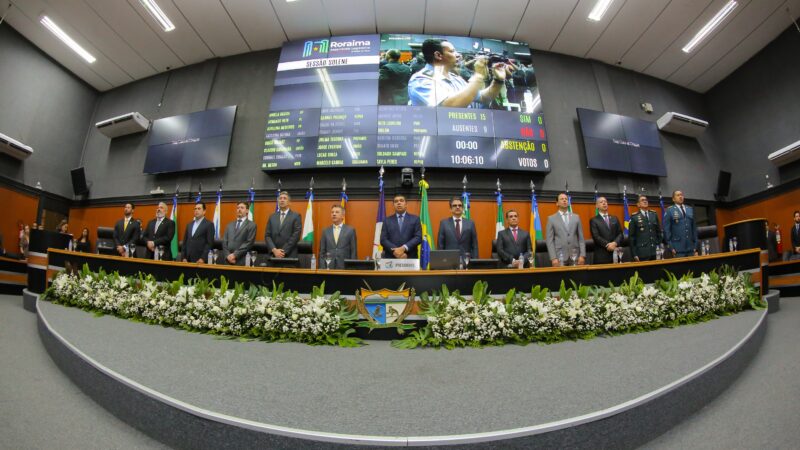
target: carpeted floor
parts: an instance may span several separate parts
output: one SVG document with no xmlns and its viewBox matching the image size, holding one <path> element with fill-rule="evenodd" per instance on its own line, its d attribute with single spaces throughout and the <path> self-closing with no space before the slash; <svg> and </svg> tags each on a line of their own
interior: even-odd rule
<svg viewBox="0 0 800 450">
<path fill-rule="evenodd" d="M 42 347 L 35 326 L 35 315 L 23 310 L 20 297 L 0 296 L 0 437 L 0 448 L 143 448 L 160 447 L 157 443 L 116 419 L 85 396 L 58 370 Z M 800 299 L 782 299 L 782 311 L 769 317 L 770 325 L 761 352 L 739 380 L 721 397 L 674 429 L 646 446 L 656 448 L 756 448 L 794 448 L 800 440 L 800 428 L 795 425 L 800 409 L 795 399 L 800 398 L 800 347 L 796 346 L 800 321 Z M 512 346 L 504 349 L 467 350 L 452 352 L 422 350 L 433 359 L 449 359 L 462 369 L 446 373 L 437 373 L 424 366 L 410 367 L 408 375 L 427 383 L 455 380 L 454 384 L 475 379 L 467 368 L 476 354 L 487 364 L 503 352 L 521 349 L 539 356 L 556 346 L 531 346 L 522 348 Z M 501 387 L 507 380 L 497 368 L 488 367 L 477 379 L 490 380 L 494 368 L 494 383 Z M 286 352 L 299 354 L 318 349 L 304 346 L 284 346 Z M 386 348 L 382 353 L 398 353 L 398 358 L 408 358 L 410 353 Z M 388 377 L 392 367 L 386 366 L 372 375 Z M 560 344 L 577 346 L 610 341 L 601 339 L 596 341 Z M 372 357 L 379 345 L 370 345 L 364 354 Z M 403 398 L 410 406 L 407 414 L 413 413 L 413 399 Z M 647 340 L 651 333 L 629 337 Z M 177 336 L 189 334 L 157 328 Z M 211 344 L 237 344 L 212 339 Z M 482 408 L 479 392 L 474 408 Z M 381 386 L 379 377 L 370 387 Z M 271 347 L 261 342 L 247 344 Z M 98 320 L 118 320 L 111 317 Z M 140 325 L 119 321 L 126 325 Z M 223 386 L 220 395 L 226 394 Z"/>
</svg>

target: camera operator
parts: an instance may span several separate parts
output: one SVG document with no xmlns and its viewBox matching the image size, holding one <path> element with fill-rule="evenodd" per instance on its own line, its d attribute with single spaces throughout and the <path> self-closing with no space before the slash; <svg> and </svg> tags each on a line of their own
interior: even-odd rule
<svg viewBox="0 0 800 450">
<path fill-rule="evenodd" d="M 426 64 L 422 70 L 412 75 L 408 85 L 409 103 L 415 106 L 432 106 L 485 108 L 497 97 L 504 85 L 506 78 L 511 76 L 514 69 L 512 65 L 499 61 L 490 66 L 488 56 L 478 55 L 471 63 L 474 72 L 467 81 L 454 72 L 457 65 L 457 53 L 451 42 L 439 39 L 428 39 L 423 42 L 422 51 Z M 492 79 L 487 87 L 485 82 L 490 76 L 490 70 Z"/>
</svg>

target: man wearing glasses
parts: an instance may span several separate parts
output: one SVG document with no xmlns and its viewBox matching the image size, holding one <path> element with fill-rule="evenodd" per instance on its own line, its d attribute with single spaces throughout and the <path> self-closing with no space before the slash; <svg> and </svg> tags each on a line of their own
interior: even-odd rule
<svg viewBox="0 0 800 450">
<path fill-rule="evenodd" d="M 460 255 L 470 254 L 471 258 L 478 258 L 478 242 L 477 233 L 474 222 L 469 219 L 463 217 L 463 203 L 461 197 L 452 197 L 449 202 L 452 218 L 443 219 L 440 223 L 438 237 L 437 241 L 439 250 L 460 250 Z"/>
</svg>

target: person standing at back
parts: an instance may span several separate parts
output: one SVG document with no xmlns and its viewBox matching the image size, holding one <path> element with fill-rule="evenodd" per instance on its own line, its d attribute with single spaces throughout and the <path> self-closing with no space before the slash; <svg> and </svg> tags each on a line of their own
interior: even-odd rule
<svg viewBox="0 0 800 450">
<path fill-rule="evenodd" d="M 204 202 L 199 202 L 194 205 L 194 220 L 188 224 L 185 230 L 184 239 L 181 251 L 181 260 L 184 262 L 191 262 L 204 263 L 209 251 L 213 248 L 215 231 L 213 223 L 205 219 L 206 206 Z"/>
<path fill-rule="evenodd" d="M 113 234 L 113 239 L 115 243 L 117 253 L 121 256 L 127 256 L 127 252 L 126 248 L 131 244 L 135 245 L 138 241 L 140 236 L 140 222 L 132 217 L 136 206 L 132 202 L 124 203 L 124 217 L 115 223 Z"/>
<path fill-rule="evenodd" d="M 553 267 L 558 267 L 568 258 L 574 253 L 577 258 L 576 264 L 581 265 L 585 264 L 585 244 L 580 217 L 569 210 L 569 199 L 566 193 L 563 192 L 558 195 L 557 200 L 558 211 L 554 214 L 548 217 L 546 228 L 546 238 L 548 253 Z"/>
<path fill-rule="evenodd" d="M 698 237 L 693 208 L 684 205 L 684 194 L 679 190 L 675 190 L 672 195 L 673 205 L 666 209 L 663 227 L 665 239 L 669 248 L 674 256 L 681 257 L 696 256 Z"/>
<path fill-rule="evenodd" d="M 443 219 L 440 223 L 437 241 L 438 250 L 459 250 L 461 256 L 468 254 L 473 258 L 478 258 L 478 242 L 477 233 L 474 222 L 469 219 L 463 217 L 463 200 L 459 197 L 452 197 L 449 202 L 452 217 Z"/>
<path fill-rule="evenodd" d="M 396 194 L 393 199 L 393 205 L 395 209 L 395 213 L 386 217 L 383 224 L 381 231 L 380 243 L 383 248 L 383 257 L 388 258 L 418 258 L 418 247 L 422 242 L 422 231 L 419 217 L 407 212 L 407 202 L 404 194 Z"/>
<path fill-rule="evenodd" d="M 279 194 L 278 203 L 279 209 L 268 218 L 267 226 L 265 232 L 265 242 L 272 258 L 297 258 L 298 253 L 297 246 L 302 228 L 300 215 L 290 209 L 291 203 L 291 198 L 288 192 L 283 191 Z"/>
<path fill-rule="evenodd" d="M 604 264 L 613 263 L 613 254 L 621 244 L 623 237 L 622 228 L 617 217 L 611 216 L 608 211 L 608 203 L 606 197 L 598 197 L 596 204 L 599 214 L 590 219 L 590 230 L 592 238 L 594 242 L 594 255 L 593 264 Z"/>
</svg>

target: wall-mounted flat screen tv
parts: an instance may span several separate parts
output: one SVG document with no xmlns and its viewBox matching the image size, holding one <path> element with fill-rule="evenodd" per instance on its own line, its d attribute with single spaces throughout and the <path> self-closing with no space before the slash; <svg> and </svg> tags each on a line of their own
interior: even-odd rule
<svg viewBox="0 0 800 450">
<path fill-rule="evenodd" d="M 143 173 L 152 174 L 227 167 L 231 139 L 237 106 L 229 106 L 159 119 L 154 121 L 149 133 L 148 148 Z"/>
<path fill-rule="evenodd" d="M 667 176 L 663 151 L 656 123 L 620 115 L 581 108 L 576 108 L 582 133 L 588 168 L 657 176 Z"/>
</svg>

